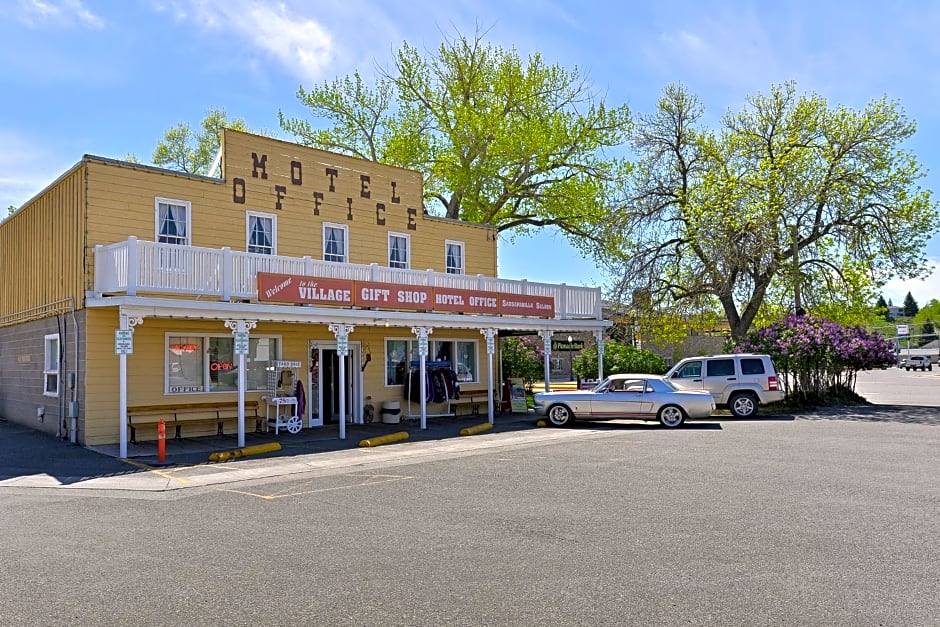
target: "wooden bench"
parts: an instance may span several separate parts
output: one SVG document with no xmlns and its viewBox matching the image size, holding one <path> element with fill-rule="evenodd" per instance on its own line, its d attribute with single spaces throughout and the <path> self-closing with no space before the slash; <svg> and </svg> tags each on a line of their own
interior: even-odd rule
<svg viewBox="0 0 940 627">
<path fill-rule="evenodd" d="M 171 426 L 175 428 L 174 439 L 180 440 L 182 425 L 217 424 L 217 435 L 224 435 L 224 421 L 238 418 L 238 402 L 225 402 L 223 403 L 198 403 L 167 405 L 127 406 L 127 424 L 130 429 L 130 443 L 136 443 L 136 429 L 143 427 L 156 427 L 162 419 L 167 427 Z M 254 417 L 256 421 L 256 431 L 260 431 L 263 417 L 259 412 L 259 402 L 254 400 L 246 400 L 244 404 L 246 417 Z"/>
<path fill-rule="evenodd" d="M 459 406 L 468 406 L 468 415 L 480 415 L 480 409 L 481 405 L 486 406 L 488 397 L 486 390 L 476 391 L 467 391 L 461 390 L 459 399 L 450 399 L 451 409 L 456 417 Z M 494 407 L 498 414 L 498 403 Z"/>
</svg>

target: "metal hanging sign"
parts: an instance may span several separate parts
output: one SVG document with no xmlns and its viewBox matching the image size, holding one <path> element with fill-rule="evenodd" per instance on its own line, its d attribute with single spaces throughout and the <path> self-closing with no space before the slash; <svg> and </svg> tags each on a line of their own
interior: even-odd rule
<svg viewBox="0 0 940 627">
<path fill-rule="evenodd" d="M 247 355 L 249 352 L 249 332 L 234 332 L 234 355 Z"/>
<path fill-rule="evenodd" d="M 133 331 L 129 329 L 119 329 L 115 331 L 115 355 L 128 355 L 133 353 Z"/>
</svg>

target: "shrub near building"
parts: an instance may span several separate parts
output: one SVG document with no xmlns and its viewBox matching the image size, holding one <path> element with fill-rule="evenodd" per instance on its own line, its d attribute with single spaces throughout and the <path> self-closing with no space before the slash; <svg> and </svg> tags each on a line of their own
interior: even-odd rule
<svg viewBox="0 0 940 627">
<path fill-rule="evenodd" d="M 638 373 L 661 374 L 667 370 L 664 358 L 647 350 L 637 348 L 612 340 L 604 340 L 603 376 L 619 373 Z M 598 355 L 597 344 L 585 348 L 574 360 L 573 367 L 576 374 L 582 378 L 595 378 L 597 374 L 597 361 Z"/>
<path fill-rule="evenodd" d="M 824 403 L 842 400 L 853 397 L 857 372 L 893 364 L 895 360 L 892 342 L 878 332 L 870 332 L 858 326 L 849 327 L 818 317 L 805 315 L 787 317 L 776 323 L 752 332 L 731 350 L 735 352 L 764 353 L 770 355 L 776 366 L 789 400 L 799 402 Z"/>
</svg>

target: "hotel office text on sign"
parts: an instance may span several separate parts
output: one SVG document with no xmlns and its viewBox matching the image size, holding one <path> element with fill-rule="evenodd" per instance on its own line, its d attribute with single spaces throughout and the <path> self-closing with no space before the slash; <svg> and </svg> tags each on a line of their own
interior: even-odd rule
<svg viewBox="0 0 940 627">
<path fill-rule="evenodd" d="M 395 284 L 267 273 L 258 273 L 258 300 L 262 302 L 349 307 L 374 308 L 421 311 L 456 312 L 490 315 L 509 315 L 551 318 L 555 317 L 555 305 L 553 297 L 511 294 L 440 287 L 416 286 L 404 286 Z"/>
</svg>

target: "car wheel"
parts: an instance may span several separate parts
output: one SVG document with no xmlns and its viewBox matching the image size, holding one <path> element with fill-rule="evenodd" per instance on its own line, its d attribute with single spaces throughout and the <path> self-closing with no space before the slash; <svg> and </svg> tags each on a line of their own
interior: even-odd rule
<svg viewBox="0 0 940 627">
<path fill-rule="evenodd" d="M 732 414 L 738 418 L 750 418 L 757 414 L 758 404 L 756 398 L 751 394 L 737 394 L 732 396 L 729 402 L 729 407 Z"/>
<path fill-rule="evenodd" d="M 658 413 L 658 420 L 664 427 L 671 428 L 679 427 L 685 421 L 685 413 L 681 408 L 675 405 L 666 405 L 661 408 Z"/>
<path fill-rule="evenodd" d="M 574 422 L 574 415 L 568 407 L 559 404 L 549 408 L 546 415 L 550 424 L 556 427 L 564 427 L 571 426 Z"/>
</svg>

